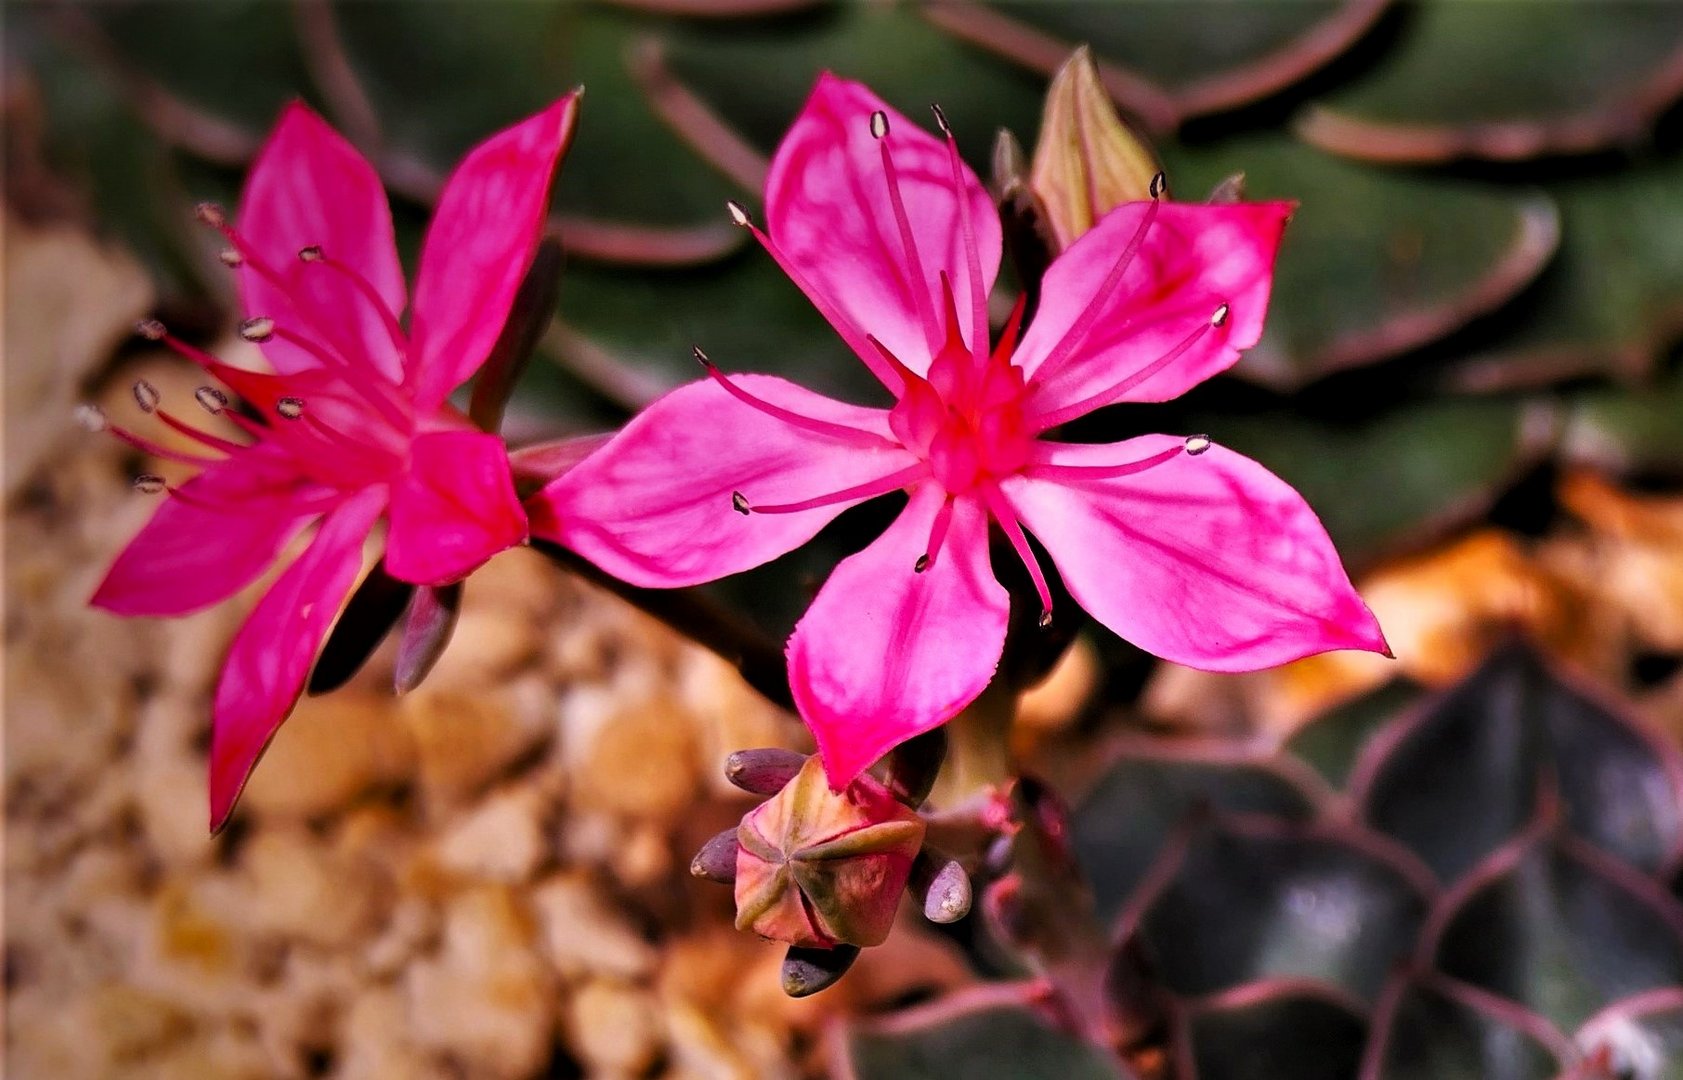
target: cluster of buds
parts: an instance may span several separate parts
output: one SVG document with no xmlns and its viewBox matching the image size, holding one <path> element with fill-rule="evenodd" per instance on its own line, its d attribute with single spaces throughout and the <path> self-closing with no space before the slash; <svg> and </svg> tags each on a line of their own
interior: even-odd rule
<svg viewBox="0 0 1683 1080">
<path fill-rule="evenodd" d="M 730 754 L 725 774 L 738 788 L 768 798 L 742 817 L 740 824 L 713 837 L 696 856 L 690 869 L 696 876 L 735 886 L 736 928 L 790 945 L 782 970 L 782 988 L 794 998 L 828 988 L 846 972 L 864 947 L 881 944 L 889 934 L 903 892 L 910 890 L 929 920 L 951 924 L 969 913 L 973 886 L 963 865 L 926 845 L 927 825 L 919 811 L 929 784 L 891 774 L 886 782 L 866 773 L 839 791 L 831 790 L 819 759 L 783 749 L 752 749 Z M 916 755 L 900 755 L 902 765 Z"/>
</svg>

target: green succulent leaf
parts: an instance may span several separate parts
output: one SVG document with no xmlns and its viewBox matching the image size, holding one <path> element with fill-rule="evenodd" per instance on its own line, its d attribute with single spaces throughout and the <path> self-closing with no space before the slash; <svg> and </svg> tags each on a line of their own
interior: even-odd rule
<svg viewBox="0 0 1683 1080">
<path fill-rule="evenodd" d="M 1683 842 L 1683 794 L 1676 786 L 1680 765 L 1673 752 L 1631 722 L 1554 677 L 1528 649 L 1516 646 L 1499 651 L 1475 674 L 1420 713 L 1369 745 L 1351 786 L 1368 822 L 1418 853 L 1445 882 L 1455 880 L 1527 826 L 1545 792 L 1558 793 L 1566 825 L 1583 838 L 1647 870 L 1670 864 Z"/>
<path fill-rule="evenodd" d="M 1444 399 L 1407 402 L 1375 414 L 1323 419 L 1286 407 L 1248 414 L 1213 410 L 1192 412 L 1184 422 L 1184 430 L 1207 432 L 1220 443 L 1256 459 L 1293 485 L 1315 508 L 1346 561 L 1358 566 L 1456 523 L 1477 517 L 1538 451 L 1527 438 L 1525 406 L 1514 398 Z M 1352 476 L 1362 477 L 1364 489 L 1384 497 L 1352 497 Z"/>
<path fill-rule="evenodd" d="M 1288 88 L 1335 58 L 1371 28 L 1386 6 L 1385 0 L 1309 0 L 1295 3 L 1103 4 L 1080 0 L 1015 0 L 1009 3 L 948 2 L 931 5 L 928 17 L 955 35 L 1048 75 L 1077 44 L 1090 44 L 1100 59 L 1107 87 L 1122 108 L 1155 132 L 1168 132 L 1187 119 L 1240 107 Z"/>
<path fill-rule="evenodd" d="M 1654 386 L 1598 388 L 1580 393 L 1573 399 L 1562 439 L 1562 450 L 1569 459 L 1615 470 L 1683 477 L 1683 425 L 1676 419 L 1683 414 L 1683 367 L 1679 367 Z"/>
<path fill-rule="evenodd" d="M 1593 0 L 1467 3 L 1456 0 L 1420 0 L 1398 21 L 1397 40 L 1362 77 L 1328 95 L 1299 125 L 1302 135 L 1336 152 L 1377 160 L 1431 162 L 1467 157 L 1507 160 L 1594 150 L 1639 140 L 1683 88 L 1683 7 L 1659 3 L 1604 3 Z"/>
<path fill-rule="evenodd" d="M 1022 1002 L 1008 1002 L 998 988 L 991 988 L 967 1001 L 959 994 L 930 1006 L 900 1014 L 888 1023 L 851 1026 L 843 1038 L 846 1061 L 855 1080 L 949 1080 L 954 1077 L 988 1076 L 1024 1080 L 1124 1080 L 1125 1072 L 1100 1048 L 1056 1030 Z"/>
<path fill-rule="evenodd" d="M 1334 786 L 1342 787 L 1347 783 L 1362 748 L 1373 735 L 1419 700 L 1425 691 L 1405 678 L 1397 677 L 1320 715 L 1292 736 L 1285 747 L 1311 766 Z"/>
<path fill-rule="evenodd" d="M 1500 1016 L 1491 1003 L 1479 1010 L 1425 986 L 1413 985 L 1404 990 L 1385 1026 L 1373 1036 L 1380 1045 L 1382 1067 L 1379 1074 L 1387 1080 L 1547 1080 L 1558 1075 L 1561 1064 L 1555 1053 L 1536 1036 L 1547 1023 L 1515 1006 L 1504 1004 Z"/>
<path fill-rule="evenodd" d="M 1419 886 L 1389 852 L 1358 832 L 1273 825 L 1219 826 L 1198 836 L 1189 846 L 1176 875 L 1151 904 L 1140 925 L 1141 936 L 1165 983 L 1177 992 L 1197 995 L 1224 991 L 1262 978 L 1307 978 L 1337 986 L 1364 1000 L 1375 998 L 1394 965 L 1411 950 L 1429 905 Z"/>
<path fill-rule="evenodd" d="M 673 28 L 665 34 L 669 63 L 674 72 L 750 142 L 768 153 L 776 146 L 823 71 L 866 82 L 880 96 L 918 124 L 933 130 L 930 103 L 940 103 L 968 160 L 983 174 L 996 128 L 1033 131 L 1040 113 L 1044 82 L 1001 61 L 980 55 L 942 34 L 907 4 L 840 4 L 799 16 L 744 28 L 695 23 Z"/>
<path fill-rule="evenodd" d="M 1611 374 L 1629 379 L 1650 373 L 1668 348 L 1683 338 L 1683 247 L 1672 241 L 1683 232 L 1683 153 L 1675 152 L 1618 170 L 1552 184 L 1548 189 L 1561 208 L 1563 231 L 1558 257 L 1510 314 L 1504 313 L 1507 334 L 1467 359 L 1459 382 L 1473 389 L 1594 374 Z"/>
<path fill-rule="evenodd" d="M 86 198 L 99 230 L 134 252 L 145 263 L 162 296 L 171 301 L 201 298 L 210 290 L 199 255 L 191 211 L 193 195 L 185 185 L 179 163 L 166 146 L 138 123 L 133 102 L 116 83 L 93 68 L 84 55 L 67 46 L 59 33 L 49 31 L 43 9 L 25 9 L 13 13 L 13 44 L 40 93 L 44 124 L 44 152 L 49 167 Z M 13 153 L 27 152 L 24 148 L 11 147 Z"/>
<path fill-rule="evenodd" d="M 1627 865 L 1574 841 L 1561 842 L 1539 833 L 1538 839 L 1499 853 L 1470 879 L 1471 893 L 1449 920 L 1435 949 L 1436 964 L 1446 974 L 1523 1004 L 1565 1030 L 1577 1027 L 1614 999 L 1653 989 L 1683 985 L 1683 909 L 1650 880 L 1633 873 Z"/>
<path fill-rule="evenodd" d="M 1554 252 L 1559 234 L 1555 206 L 1539 191 L 1386 170 L 1350 163 L 1279 135 L 1251 136 L 1202 147 L 1172 144 L 1162 147 L 1168 178 L 1181 196 L 1210 189 L 1228 175 L 1243 173 L 1247 200 L 1292 199 L 1301 204 L 1288 229 L 1277 267 L 1266 334 L 1234 370 L 1237 375 L 1286 391 L 1331 372 L 1388 358 L 1438 339 L 1502 305 L 1533 280 Z"/>
<path fill-rule="evenodd" d="M 1232 754 L 1202 758 L 1141 753 L 1124 756 L 1090 789 L 1072 815 L 1073 846 L 1092 887 L 1099 916 L 1108 922 L 1123 908 L 1159 856 L 1170 832 L 1194 814 L 1207 809 L 1230 813 L 1258 813 L 1296 821 L 1308 820 L 1314 813 L 1311 797 L 1285 774 Z"/>
<path fill-rule="evenodd" d="M 672 224 L 723 221 L 723 204 L 736 190 L 679 141 L 656 116 L 630 79 L 628 54 L 634 40 L 659 20 L 596 6 L 448 1 L 411 5 L 339 4 L 337 10 L 348 50 L 393 144 L 442 169 L 489 133 L 541 108 L 579 84 L 587 88 L 578 131 L 556 184 L 555 204 L 560 209 L 608 218 Z"/>
<path fill-rule="evenodd" d="M 1346 1005 L 1290 984 L 1257 986 L 1230 1005 L 1197 1013 L 1190 1023 L 1194 1075 L 1187 1080 L 1346 1080 L 1357 1075 L 1365 1039 L 1365 1021 Z"/>
<path fill-rule="evenodd" d="M 311 85 L 307 64 L 298 43 L 292 5 L 263 0 L 227 0 L 218 3 L 182 5 L 165 0 L 135 0 L 131 3 L 78 5 L 78 13 L 97 23 L 121 64 L 145 76 L 196 109 L 259 134 L 267 131 L 283 105 Z"/>
</svg>

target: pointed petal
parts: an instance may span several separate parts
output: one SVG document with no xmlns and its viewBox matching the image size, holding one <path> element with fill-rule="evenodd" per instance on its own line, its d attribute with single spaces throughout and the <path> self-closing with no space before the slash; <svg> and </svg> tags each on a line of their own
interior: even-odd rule
<svg viewBox="0 0 1683 1080">
<path fill-rule="evenodd" d="M 1019 476 L 1001 484 L 1011 506 L 1047 548 L 1072 595 L 1096 619 L 1136 645 L 1165 659 L 1210 671 L 1254 671 L 1332 649 L 1387 650 L 1376 619 L 1355 592 L 1324 528 L 1299 493 L 1259 464 L 1217 445 L 1195 456 L 1182 453 L 1151 469 L 1108 480 L 1056 481 Z M 1111 445 L 1042 444 L 1044 461 L 1057 465 L 1093 466 L 1140 460 L 1179 446 L 1181 438 L 1153 434 Z"/>
<path fill-rule="evenodd" d="M 255 580 L 320 509 L 299 512 L 299 500 L 325 494 L 325 490 L 272 469 L 254 466 L 244 459 L 210 468 L 181 486 L 184 498 L 168 497 L 132 541 L 118 555 L 90 604 L 126 616 L 171 616 L 191 613 L 224 600 Z M 226 511 L 214 510 L 189 500 L 229 507 Z"/>
<path fill-rule="evenodd" d="M 821 303 L 833 307 L 848 325 L 837 327 L 858 352 L 865 334 L 873 335 L 917 374 L 926 371 L 940 338 L 929 339 L 919 304 L 939 312 L 941 273 L 946 273 L 962 303 L 970 294 L 970 277 L 946 143 L 891 108 L 863 85 L 825 73 L 776 151 L 767 181 L 766 208 L 770 236 Z M 992 288 L 1001 256 L 1001 232 L 992 200 L 967 165 L 960 172 L 969 203 L 984 294 Z M 915 271 L 906 253 L 880 153 L 884 142 L 891 152 L 921 272 Z M 871 133 L 872 112 L 885 112 L 889 131 L 882 144 Z M 873 367 L 881 361 L 866 345 L 863 358 Z"/>
<path fill-rule="evenodd" d="M 299 250 L 314 245 L 366 278 L 388 312 L 401 314 L 406 302 L 405 282 L 394 244 L 392 222 L 386 197 L 376 171 L 353 147 L 310 108 L 296 101 L 288 105 L 254 163 L 241 197 L 238 228 L 257 256 L 288 284 L 282 289 L 249 264 L 237 272 L 247 315 L 272 317 L 279 325 L 339 352 L 349 363 L 370 366 L 394 382 L 401 377 L 400 359 L 381 313 L 351 279 L 322 263 L 301 263 Z M 289 373 L 321 366 L 316 358 L 294 345 L 275 337 L 262 346 L 264 355 L 278 372 Z"/>
<path fill-rule="evenodd" d="M 798 513 L 742 515 L 733 509 L 732 492 L 764 505 L 802 501 L 888 476 L 917 463 L 915 455 L 897 447 L 860 445 L 793 426 L 745 404 L 711 380 L 680 387 L 643 411 L 611 441 L 527 501 L 533 535 L 563 543 L 622 580 L 643 587 L 677 587 L 709 581 L 758 566 L 801 545 L 858 498 Z M 740 388 L 777 406 L 813 418 L 888 437 L 887 412 L 839 403 L 772 376 L 733 376 Z"/>
<path fill-rule="evenodd" d="M 425 239 L 416 283 L 409 376 L 419 409 L 426 411 L 439 404 L 483 363 L 498 338 L 542 235 L 553 176 L 571 137 L 577 113 L 577 93 L 567 95 L 542 112 L 489 138 L 471 151 L 447 180 Z"/>
<path fill-rule="evenodd" d="M 1053 262 L 1043 280 L 1040 306 L 1016 353 L 1016 361 L 1035 386 L 1028 406 L 1043 413 L 1083 400 L 1151 367 L 1202 327 L 1209 329 L 1188 349 L 1111 400 L 1143 402 L 1168 400 L 1231 366 L 1261 336 L 1281 233 L 1294 207 L 1289 203 L 1242 203 L 1214 206 L 1162 202 L 1125 271 L 1115 281 L 1107 281 L 1140 229 L 1152 204 L 1145 200 L 1116 207 Z M 1059 345 L 1096 299 L 1098 304 L 1087 330 L 1067 350 Z M 1223 303 L 1229 307 L 1225 324 L 1211 328 L 1211 316 Z"/>
<path fill-rule="evenodd" d="M 516 495 L 506 448 L 498 436 L 476 432 L 441 432 L 418 436 L 412 444 L 409 468 L 392 487 L 385 563 L 386 571 L 399 580 L 422 585 L 442 585 L 461 579 L 495 554 L 527 539 L 526 515 Z"/>
<path fill-rule="evenodd" d="M 949 719 L 981 693 L 993 676 L 1005 641 L 1009 596 L 992 575 L 988 549 L 988 514 L 974 499 L 957 500 L 940 554 L 924 573 L 913 572 L 946 494 L 930 483 L 919 489 L 895 523 L 873 544 L 838 565 L 795 630 L 788 648 L 791 689 L 802 717 L 814 733 L 832 787 L 840 789 L 894 746 Z"/>
<path fill-rule="evenodd" d="M 301 692 L 310 666 L 361 567 L 362 545 L 383 509 L 384 492 L 372 489 L 356 495 L 328 515 L 308 548 L 275 582 L 235 637 L 215 695 L 210 758 L 211 829 L 219 829 L 227 818 L 254 765 Z"/>
</svg>

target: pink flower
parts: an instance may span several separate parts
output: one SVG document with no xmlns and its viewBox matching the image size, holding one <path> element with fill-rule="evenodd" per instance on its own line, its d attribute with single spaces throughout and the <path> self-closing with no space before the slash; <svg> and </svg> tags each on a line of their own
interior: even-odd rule
<svg viewBox="0 0 1683 1080">
<path fill-rule="evenodd" d="M 448 403 L 448 395 L 478 369 L 496 342 L 541 236 L 552 178 L 574 128 L 576 94 L 475 147 L 448 179 L 424 243 L 410 306 L 385 195 L 373 167 L 308 107 L 293 103 L 284 112 L 248 176 L 235 229 L 215 206 L 201 206 L 199 216 L 228 237 L 222 261 L 236 270 L 246 313 L 241 335 L 260 343 L 273 375 L 234 368 L 176 339 L 155 321 L 139 329 L 197 362 L 261 416 L 256 421 L 224 408 L 229 398 L 213 386 L 198 390 L 199 404 L 239 426 L 249 443 L 205 433 L 164 410 L 150 385 L 135 388 L 142 409 L 204 449 L 182 454 L 118 427 L 111 431 L 149 453 L 202 467 L 169 497 L 111 567 L 91 603 L 122 615 L 177 616 L 217 603 L 254 581 L 313 521 L 321 524 L 304 552 L 281 573 L 236 636 L 215 695 L 210 768 L 211 828 L 223 824 L 257 759 L 294 703 L 327 631 L 361 569 L 364 544 L 382 515 L 388 520 L 384 566 L 395 578 L 423 585 L 448 584 L 528 535 L 501 439 L 477 430 Z M 398 319 L 409 305 L 408 329 Z"/>
<path fill-rule="evenodd" d="M 825 74 L 775 156 L 765 193 L 769 233 L 753 233 L 898 402 L 888 411 L 840 403 L 770 376 L 727 377 L 705 362 L 710 379 L 677 389 L 645 411 L 602 450 L 529 501 L 534 534 L 559 540 L 634 585 L 665 587 L 695 584 L 760 565 L 804 543 L 847 506 L 906 490 L 910 501 L 880 539 L 838 565 L 793 633 L 788 650 L 792 691 L 838 789 L 897 743 L 950 719 L 989 683 L 1003 648 L 1009 599 L 989 566 L 989 529 L 997 524 L 1029 571 L 1049 620 L 1052 600 L 1024 526 L 1041 541 L 1073 597 L 1099 621 L 1159 657 L 1214 671 L 1254 670 L 1333 648 L 1386 649 L 1379 627 L 1352 587 L 1322 526 L 1298 493 L 1258 464 L 1199 437 L 1148 436 L 1103 446 L 1049 441 L 1049 430 L 1111 403 L 1166 401 L 1228 367 L 1259 338 L 1288 204 L 1182 205 L 1149 200 L 1120 206 L 1060 256 L 1044 275 L 1039 311 L 1019 339 L 1020 307 L 990 352 L 987 302 L 1001 254 L 1001 233 L 991 201 L 952 143 L 919 130 L 860 85 Z"/>
</svg>

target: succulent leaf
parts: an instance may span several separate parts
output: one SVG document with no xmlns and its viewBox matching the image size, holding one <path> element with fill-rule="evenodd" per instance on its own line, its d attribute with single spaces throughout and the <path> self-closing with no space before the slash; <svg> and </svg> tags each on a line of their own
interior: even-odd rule
<svg viewBox="0 0 1683 1080">
<path fill-rule="evenodd" d="M 1155 899 L 1140 922 L 1142 936 L 1166 983 L 1181 994 L 1214 994 L 1264 978 L 1310 978 L 1341 987 L 1364 1000 L 1374 1000 L 1394 965 L 1409 953 L 1427 912 L 1428 901 L 1390 853 L 1355 834 L 1271 824 L 1218 824 L 1192 841 L 1175 877 Z"/>
<path fill-rule="evenodd" d="M 1317 994 L 1295 983 L 1262 984 L 1228 996 L 1216 1007 L 1201 1008 L 1190 1020 L 1190 1047 L 1194 1070 L 1185 1080 L 1347 1080 L 1357 1074 L 1366 1034 L 1365 1020 L 1331 995 Z"/>
<path fill-rule="evenodd" d="M 1450 998 L 1429 985 L 1413 984 L 1404 986 L 1387 1014 L 1378 1017 L 1367 1054 L 1378 1075 L 1388 1080 L 1549 1080 L 1558 1074 L 1561 1062 L 1554 1051 L 1537 1036 L 1541 1018 L 1526 1015 L 1516 1006 L 1507 1006 L 1503 1017 L 1495 1008 L 1475 1009 L 1469 1002 Z M 1559 1041 L 1559 1032 L 1550 1032 Z"/>
<path fill-rule="evenodd" d="M 1287 749 L 1313 767 L 1331 784 L 1342 787 L 1347 783 L 1362 747 L 1384 725 L 1419 700 L 1423 693 L 1422 688 L 1403 677 L 1396 677 L 1357 697 L 1332 708 L 1295 733 L 1287 743 Z"/>
<path fill-rule="evenodd" d="M 1128 1075 L 1104 1051 L 1058 1030 L 1030 1008 L 1025 991 L 1002 986 L 966 997 L 959 995 L 871 1024 L 854 1024 L 844 1033 L 844 1058 L 854 1080 L 947 1080 L 954 1077 L 1008 1076 L 1014 1080 L 1123 1080 Z"/>
<path fill-rule="evenodd" d="M 1414 5 L 1396 43 L 1364 76 L 1330 94 L 1299 126 L 1305 138 L 1343 154 L 1383 161 L 1438 162 L 1465 156 L 1502 160 L 1587 151 L 1636 142 L 1683 90 L 1683 10 L 1668 4 L 1611 4 L 1574 2 L 1470 4 L 1447 0 L 1429 0 Z"/>
<path fill-rule="evenodd" d="M 1509 332 L 1467 359 L 1464 385 L 1512 385 L 1528 372 L 1554 381 L 1586 375 L 1607 374 L 1630 378 L 1648 374 L 1683 333 L 1683 251 L 1672 241 L 1683 221 L 1683 153 L 1673 152 L 1610 172 L 1601 172 L 1552 184 L 1547 188 L 1561 209 L 1562 237 L 1558 256 L 1510 316 Z"/>
<path fill-rule="evenodd" d="M 1578 1032 L 1574 1041 L 1585 1062 L 1605 1063 L 1609 1074 L 1634 1080 L 1670 1080 L 1683 1056 L 1683 988 L 1668 988 L 1631 997 L 1614 1003 L 1592 1018 Z"/>
<path fill-rule="evenodd" d="M 1323 418 L 1280 407 L 1242 415 L 1200 410 L 1186 420 L 1186 430 L 1208 431 L 1221 443 L 1257 459 L 1297 488 L 1315 508 L 1346 561 L 1362 566 L 1377 557 L 1479 516 L 1499 491 L 1540 454 L 1525 425 L 1527 411 L 1517 399 L 1440 399 L 1407 403 L 1372 414 Z M 1385 498 L 1350 498 L 1350 477 L 1360 476 Z"/>
<path fill-rule="evenodd" d="M 1574 841 L 1560 841 L 1545 832 L 1498 854 L 1468 880 L 1469 893 L 1448 919 L 1435 947 L 1435 963 L 1448 975 L 1525 1005 L 1564 1029 L 1573 1029 L 1614 999 L 1649 990 L 1683 985 L 1683 908 L 1653 883 L 1622 863 Z"/>
<path fill-rule="evenodd" d="M 1121 6 L 1050 0 L 1007 3 L 948 2 L 931 6 L 930 18 L 954 34 L 1048 75 L 1079 42 L 1089 43 L 1102 60 L 1107 86 L 1123 107 L 1160 134 L 1188 119 L 1243 106 L 1293 85 L 1343 52 L 1369 29 L 1386 8 L 1385 0 L 1317 0 L 1293 4 L 1191 5 L 1136 4 Z"/>
<path fill-rule="evenodd" d="M 1527 826 L 1544 794 L 1560 799 L 1567 828 L 1649 871 L 1671 863 L 1683 842 L 1683 764 L 1673 751 L 1579 691 L 1556 679 L 1529 650 L 1515 645 L 1499 651 L 1469 679 L 1369 746 L 1352 783 L 1352 793 L 1364 806 L 1364 819 L 1418 853 L 1444 881 L 1453 881 Z"/>
<path fill-rule="evenodd" d="M 1170 184 L 1179 192 L 1205 191 L 1233 173 L 1243 172 L 1247 199 L 1293 199 L 1301 202 L 1281 251 L 1265 337 L 1241 362 L 1235 374 L 1287 391 L 1331 372 L 1385 359 L 1429 343 L 1500 307 L 1534 279 L 1553 254 L 1560 234 L 1553 202 L 1539 191 L 1389 171 L 1353 164 L 1278 135 L 1243 137 L 1206 146 L 1164 145 L 1163 154 Z"/>
<path fill-rule="evenodd" d="M 1125 753 L 1087 792 L 1072 817 L 1073 846 L 1093 888 L 1098 915 L 1108 923 L 1123 908 L 1158 859 L 1168 834 L 1190 816 L 1205 809 L 1229 813 L 1263 813 L 1287 820 L 1308 820 L 1314 812 L 1310 796 L 1285 775 L 1258 763 L 1229 756 L 1148 753 Z"/>
</svg>

